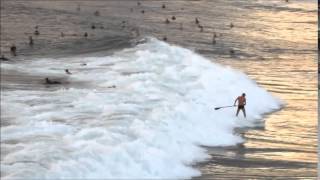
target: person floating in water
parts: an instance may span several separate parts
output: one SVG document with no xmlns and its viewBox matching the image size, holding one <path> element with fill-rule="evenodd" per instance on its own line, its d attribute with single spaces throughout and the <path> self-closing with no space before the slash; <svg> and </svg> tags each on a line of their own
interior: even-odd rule
<svg viewBox="0 0 320 180">
<path fill-rule="evenodd" d="M 200 27 L 200 32 L 203 32 L 203 28 L 204 29 L 202 25 L 198 25 L 199 29 Z"/>
<path fill-rule="evenodd" d="M 216 39 L 213 35 L 212 44 L 215 45 L 216 43 Z"/>
<path fill-rule="evenodd" d="M 216 32 L 213 33 L 213 38 L 216 38 L 217 36 Z"/>
<path fill-rule="evenodd" d="M 237 97 L 234 103 L 234 106 L 236 106 L 236 102 L 238 101 L 238 108 L 236 114 L 237 117 L 239 112 L 241 109 L 245 118 L 246 116 L 245 108 L 246 102 L 246 97 L 245 99 L 246 94 L 244 92 L 242 95 Z"/>
<path fill-rule="evenodd" d="M 96 16 L 100 16 L 100 12 L 98 10 L 94 12 L 95 17 Z"/>
<path fill-rule="evenodd" d="M 17 49 L 15 45 L 14 44 L 10 47 L 10 51 L 13 56 L 14 56 L 18 55 L 16 53 Z"/>
<path fill-rule="evenodd" d="M 198 24 L 200 23 L 198 19 L 199 18 L 195 18 L 195 23 Z"/>
<path fill-rule="evenodd" d="M 234 55 L 235 51 L 232 49 L 229 50 L 229 51 L 231 55 Z"/>
<path fill-rule="evenodd" d="M 164 36 L 163 39 L 165 41 L 167 41 L 167 36 Z"/>
<path fill-rule="evenodd" d="M 34 43 L 33 40 L 32 36 L 29 36 L 29 45 L 32 46 L 33 46 Z"/>
<path fill-rule="evenodd" d="M 34 35 L 38 35 L 36 36 L 40 35 L 40 34 L 39 30 L 35 30 L 34 33 Z"/>
</svg>

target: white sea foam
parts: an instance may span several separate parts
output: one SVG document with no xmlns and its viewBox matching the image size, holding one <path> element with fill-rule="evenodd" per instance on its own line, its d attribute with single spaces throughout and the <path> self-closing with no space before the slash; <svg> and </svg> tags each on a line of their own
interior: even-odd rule
<svg viewBox="0 0 320 180">
<path fill-rule="evenodd" d="M 262 121 L 261 115 L 272 111 L 280 107 L 280 101 L 276 99 L 241 72 L 214 63 L 189 50 L 162 42 L 152 38 L 145 44 L 141 44 L 136 47 L 124 50 L 107 57 L 93 57 L 54 59 L 42 59 L 30 62 L 12 65 L 3 64 L 2 69 L 10 69 L 14 68 L 35 75 L 43 75 L 49 73 L 53 76 L 63 76 L 63 69 L 68 68 L 73 73 L 68 80 L 69 86 L 55 91 L 40 90 L 30 91 L 24 90 L 6 91 L 1 93 L 1 102 L 2 118 L 9 119 L 10 125 L 1 128 L 1 173 L 4 178 L 20 177 L 25 178 L 176 178 L 187 178 L 200 175 L 199 171 L 191 167 L 193 163 L 203 160 L 208 157 L 205 150 L 199 145 L 212 146 L 221 146 L 234 145 L 244 140 L 232 131 L 235 127 L 254 126 L 256 122 Z M 248 104 L 246 107 L 248 115 L 247 119 L 235 117 L 235 108 L 228 108 L 215 111 L 213 107 L 233 104 L 234 98 L 246 91 Z M 87 62 L 87 66 L 79 66 L 82 62 Z M 81 87 L 71 85 L 82 82 Z M 114 84 L 117 88 L 108 88 Z"/>
</svg>

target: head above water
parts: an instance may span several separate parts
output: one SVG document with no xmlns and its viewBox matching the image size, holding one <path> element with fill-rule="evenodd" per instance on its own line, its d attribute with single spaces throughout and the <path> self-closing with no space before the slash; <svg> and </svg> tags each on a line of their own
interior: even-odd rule
<svg viewBox="0 0 320 180">
<path fill-rule="evenodd" d="M 247 95 L 244 93 L 242 93 L 242 96 L 245 97 Z"/>
</svg>

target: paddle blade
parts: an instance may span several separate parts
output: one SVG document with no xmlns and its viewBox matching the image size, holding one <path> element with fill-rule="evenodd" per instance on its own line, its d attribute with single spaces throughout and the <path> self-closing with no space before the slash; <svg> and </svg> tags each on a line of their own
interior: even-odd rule
<svg viewBox="0 0 320 180">
<path fill-rule="evenodd" d="M 221 109 L 219 108 L 221 107 L 217 107 L 213 109 L 218 110 Z"/>
</svg>

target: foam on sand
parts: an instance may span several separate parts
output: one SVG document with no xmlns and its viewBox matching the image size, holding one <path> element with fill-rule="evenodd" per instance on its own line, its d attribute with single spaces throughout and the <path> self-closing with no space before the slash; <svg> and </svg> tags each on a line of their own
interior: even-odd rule
<svg viewBox="0 0 320 180">
<path fill-rule="evenodd" d="M 187 178 L 200 175 L 199 171 L 189 166 L 198 161 L 205 160 L 208 156 L 205 150 L 199 145 L 212 146 L 221 146 L 234 145 L 244 140 L 232 131 L 236 127 L 254 126 L 257 122 L 261 122 L 263 114 L 280 108 L 280 102 L 244 74 L 233 69 L 216 64 L 189 50 L 150 38 L 147 43 L 141 44 L 136 47 L 120 51 L 111 56 L 56 59 L 41 59 L 13 65 L 3 64 L 1 69 L 15 69 L 35 75 L 43 75 L 50 72 L 51 76 L 62 76 L 64 68 L 69 68 L 73 75 L 69 76 L 70 87 L 51 91 L 45 90 L 25 90 L 5 91 L 1 93 L 1 119 L 5 118 L 10 119 L 10 125 L 1 128 L 1 173 L 4 178 L 18 177 L 23 178 L 166 178 Z M 247 119 L 235 118 L 235 108 L 228 108 L 215 111 L 213 107 L 233 104 L 235 98 L 243 92 L 247 94 Z M 80 87 L 71 86 L 79 82 L 86 84 Z M 87 62 L 87 66 L 79 66 L 82 62 Z M 108 88 L 114 84 L 117 88 Z"/>
</svg>

